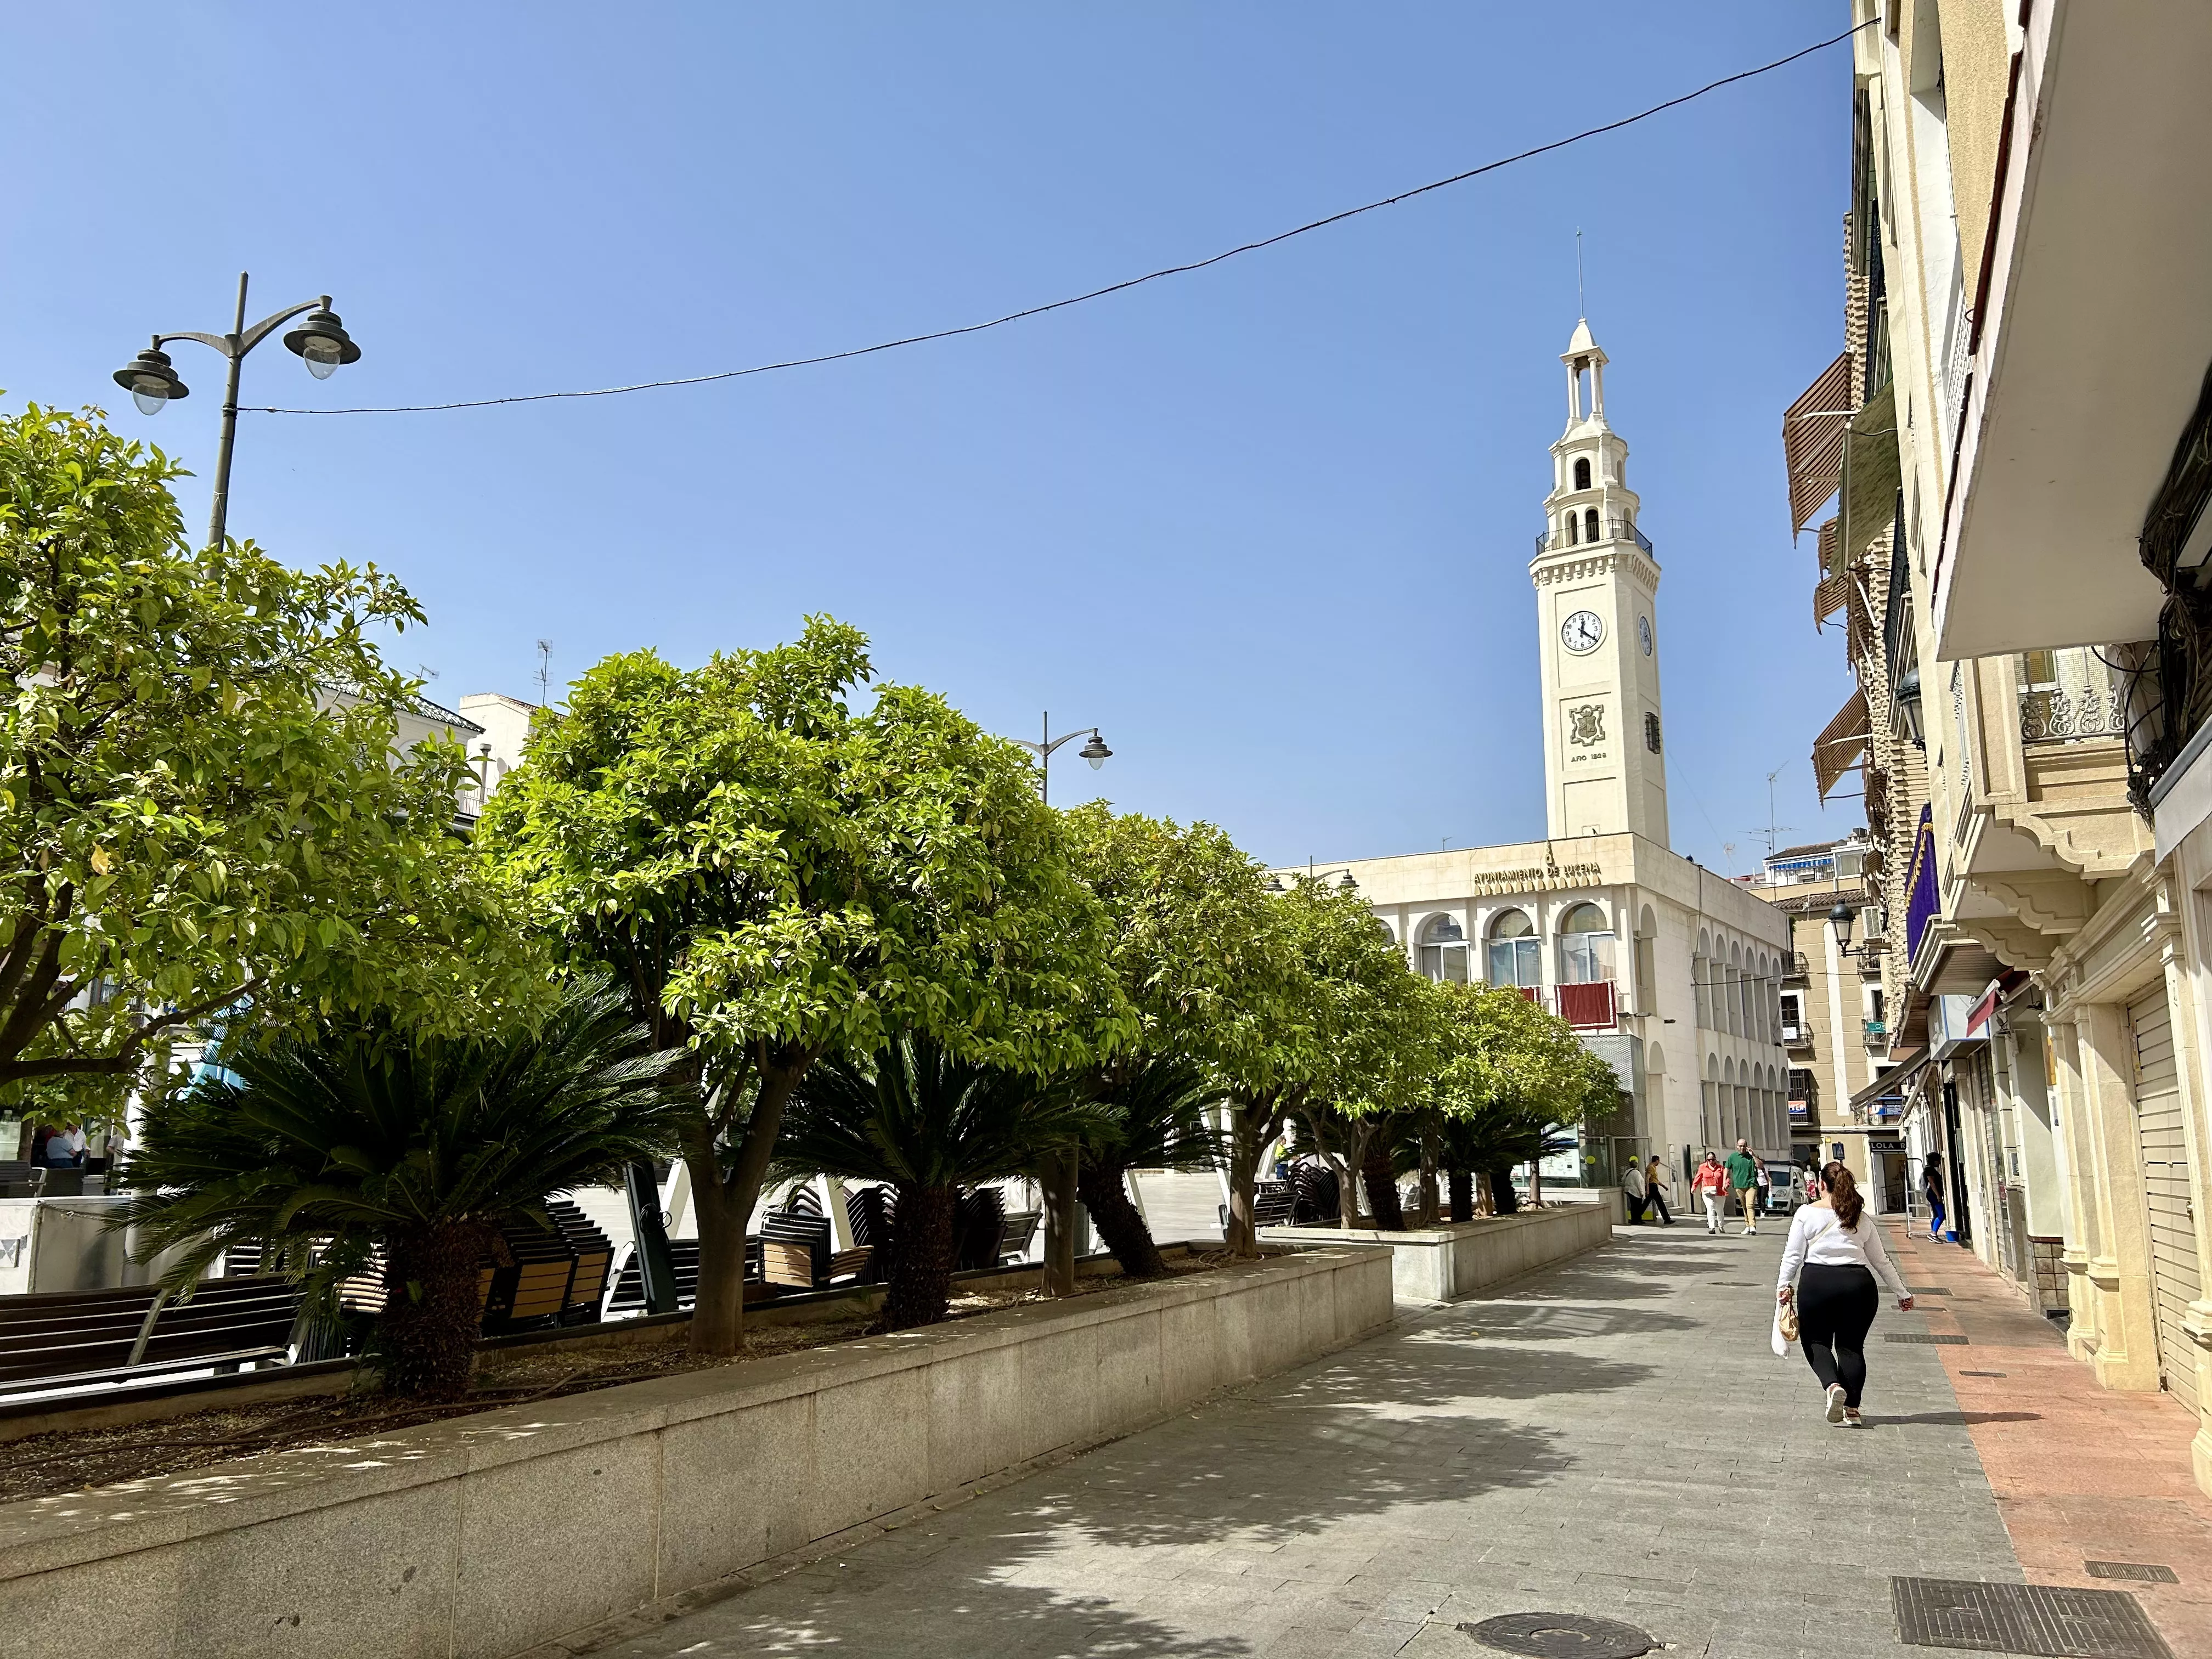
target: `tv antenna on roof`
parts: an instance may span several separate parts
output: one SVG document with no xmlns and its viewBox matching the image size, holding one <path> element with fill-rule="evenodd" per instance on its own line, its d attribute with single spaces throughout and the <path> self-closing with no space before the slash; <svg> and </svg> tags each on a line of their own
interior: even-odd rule
<svg viewBox="0 0 2212 1659">
<path fill-rule="evenodd" d="M 550 641 L 541 639 L 537 641 L 538 665 L 535 676 L 539 695 L 538 702 L 541 708 L 550 704 L 550 662 L 552 645 Z"/>
<path fill-rule="evenodd" d="M 1763 829 L 1756 829 L 1747 832 L 1760 836 L 1765 843 L 1767 857 L 1771 858 L 1775 854 L 1779 836 L 1791 831 L 1792 826 L 1780 825 L 1775 822 L 1775 782 L 1789 765 L 1786 760 L 1784 764 L 1766 775 L 1770 807 L 1768 823 Z"/>
</svg>

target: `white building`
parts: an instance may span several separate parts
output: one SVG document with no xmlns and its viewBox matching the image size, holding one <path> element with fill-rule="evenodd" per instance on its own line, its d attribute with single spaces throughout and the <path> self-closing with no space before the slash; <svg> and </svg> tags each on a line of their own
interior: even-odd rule
<svg viewBox="0 0 2212 1659">
<path fill-rule="evenodd" d="M 1603 407 L 1604 355 L 1582 322 L 1567 350 L 1568 422 L 1552 450 L 1554 477 L 1530 574 L 1536 591 L 1546 743 L 1547 838 L 1523 843 L 1352 861 L 1318 873 L 1353 882 L 1422 971 L 1435 978 L 1515 987 L 1566 1019 L 1621 1078 L 1626 1103 L 1614 1120 L 1586 1131 L 1577 1174 L 1592 1183 L 1610 1183 L 1626 1157 L 1660 1155 L 1685 1173 L 1703 1151 L 1746 1138 L 1766 1158 L 1790 1157 L 1787 1074 L 1778 996 L 1790 945 L 1790 919 L 1727 878 L 1668 850 L 1656 592 L 1661 572 L 1625 477 L 1628 447 L 1609 426 Z"/>
</svg>

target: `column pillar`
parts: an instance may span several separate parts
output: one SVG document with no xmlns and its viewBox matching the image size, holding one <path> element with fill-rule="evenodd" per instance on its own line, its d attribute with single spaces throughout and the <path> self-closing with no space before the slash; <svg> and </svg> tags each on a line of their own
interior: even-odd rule
<svg viewBox="0 0 2212 1659">
<path fill-rule="evenodd" d="M 2092 1002 L 2079 1018 L 2087 1116 L 2094 1164 L 2092 1191 L 2100 1249 L 2089 1260 L 2087 1275 L 2096 1291 L 2098 1348 L 2093 1362 L 2100 1384 L 2115 1389 L 2152 1392 L 2159 1389 L 2154 1310 L 2150 1281 L 2148 1217 L 2142 1168 L 2136 1141 L 2131 1042 L 2122 1005 Z"/>
</svg>

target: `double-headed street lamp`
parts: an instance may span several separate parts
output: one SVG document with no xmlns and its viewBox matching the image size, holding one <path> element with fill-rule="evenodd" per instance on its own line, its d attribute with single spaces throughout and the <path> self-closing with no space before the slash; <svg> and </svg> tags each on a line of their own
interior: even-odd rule
<svg viewBox="0 0 2212 1659">
<path fill-rule="evenodd" d="M 223 543 L 242 361 L 277 326 L 307 312 L 305 321 L 282 337 L 284 346 L 301 358 L 313 376 L 325 380 L 339 367 L 358 361 L 362 351 L 345 331 L 326 295 L 289 307 L 247 328 L 245 322 L 248 276 L 240 273 L 234 330 L 225 336 L 187 331 L 154 335 L 151 346 L 112 375 L 116 383 L 131 392 L 142 414 L 157 415 L 167 404 L 189 396 L 189 389 L 178 375 L 164 347 L 173 340 L 192 340 L 218 350 L 228 362 L 210 529 L 210 546 L 220 549 Z"/>
<path fill-rule="evenodd" d="M 1017 738 L 1012 740 L 1040 757 L 1041 768 L 1040 786 L 1042 800 L 1048 805 L 1049 761 L 1056 750 L 1076 738 L 1088 735 L 1090 740 L 1079 753 L 1096 770 L 1115 752 L 1105 745 L 1096 727 L 1079 729 L 1054 738 L 1049 731 L 1048 710 L 1042 722 L 1042 743 Z"/>
</svg>

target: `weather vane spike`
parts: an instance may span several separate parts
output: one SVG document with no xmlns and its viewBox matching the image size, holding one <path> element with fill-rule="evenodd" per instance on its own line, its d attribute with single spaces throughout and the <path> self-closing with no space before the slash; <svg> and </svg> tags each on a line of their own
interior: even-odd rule
<svg viewBox="0 0 2212 1659">
<path fill-rule="evenodd" d="M 1576 232 L 1578 318 L 1586 318 L 1587 311 L 1584 288 L 1583 246 L 1583 230 L 1578 227 Z"/>
</svg>

